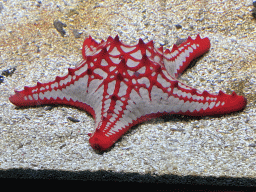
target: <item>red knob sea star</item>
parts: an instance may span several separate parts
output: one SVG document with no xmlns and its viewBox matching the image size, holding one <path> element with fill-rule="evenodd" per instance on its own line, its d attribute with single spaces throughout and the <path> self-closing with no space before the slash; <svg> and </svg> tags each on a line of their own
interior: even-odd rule
<svg viewBox="0 0 256 192">
<path fill-rule="evenodd" d="M 216 95 L 211 94 L 206 91 L 201 92 L 193 88 L 187 86 L 176 79 L 187 67 L 191 61 L 208 51 L 210 47 L 210 42 L 208 38 L 201 39 L 199 35 L 194 40 L 188 36 L 187 41 L 178 46 L 174 45 L 171 51 L 167 49 L 164 53 L 162 48 L 154 48 L 153 41 L 145 43 L 140 39 L 138 44 L 133 46 L 126 45 L 119 41 L 119 37 L 109 37 L 107 41 L 102 40 L 102 42 L 98 43 L 90 37 L 85 40 L 82 49 L 83 61 L 73 69 L 69 68 L 67 76 L 61 77 L 57 76 L 54 81 L 46 83 L 38 83 L 33 87 L 26 87 L 21 91 L 15 91 L 15 94 L 9 98 L 12 103 L 18 106 L 28 106 L 48 104 L 64 104 L 74 106 L 87 111 L 91 113 L 95 119 L 95 124 L 96 130 L 90 137 L 89 142 L 94 149 L 105 150 L 109 148 L 126 132 L 134 125 L 152 118 L 158 117 L 164 114 L 178 114 L 194 116 L 200 116 L 221 114 L 225 114 L 243 109 L 246 105 L 247 101 L 243 96 L 239 96 L 234 92 L 230 95 L 226 94 L 221 91 Z"/>
</svg>

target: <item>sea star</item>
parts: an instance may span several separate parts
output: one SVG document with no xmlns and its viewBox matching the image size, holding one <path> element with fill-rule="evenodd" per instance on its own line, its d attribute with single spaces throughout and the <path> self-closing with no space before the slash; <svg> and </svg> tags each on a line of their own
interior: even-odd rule
<svg viewBox="0 0 256 192">
<path fill-rule="evenodd" d="M 247 101 L 243 96 L 239 96 L 234 92 L 230 95 L 226 94 L 221 91 L 217 94 L 211 94 L 206 91 L 201 92 L 184 84 L 176 79 L 187 67 L 191 61 L 208 51 L 210 47 L 210 42 L 208 38 L 202 38 L 198 35 L 195 40 L 190 37 L 179 46 L 174 45 L 171 51 L 167 49 L 163 52 L 163 47 L 158 48 L 154 48 L 153 41 L 145 43 L 140 38 L 137 45 L 131 46 L 126 45 L 119 41 L 118 35 L 114 39 L 110 36 L 106 41 L 102 40 L 100 44 L 90 37 L 85 40 L 82 49 L 83 60 L 79 65 L 74 68 L 69 68 L 67 76 L 61 77 L 57 76 L 55 80 L 47 83 L 38 83 L 33 87 L 29 87 L 25 86 L 23 91 L 15 91 L 15 94 L 8 99 L 15 105 L 20 106 L 30 106 L 48 104 L 62 104 L 74 106 L 87 111 L 91 113 L 95 119 L 95 123 L 96 131 L 90 135 L 89 142 L 94 149 L 102 150 L 106 150 L 112 146 L 118 139 L 134 125 L 152 118 L 158 117 L 165 114 L 178 114 L 194 116 L 200 116 L 221 114 L 225 114 L 243 109 L 246 105 Z"/>
</svg>

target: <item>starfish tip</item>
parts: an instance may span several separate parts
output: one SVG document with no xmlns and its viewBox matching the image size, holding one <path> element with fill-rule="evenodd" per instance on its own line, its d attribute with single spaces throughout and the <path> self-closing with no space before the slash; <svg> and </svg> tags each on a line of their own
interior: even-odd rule
<svg viewBox="0 0 256 192">
<path fill-rule="evenodd" d="M 93 149 L 101 151 L 104 151 L 110 148 L 115 142 L 110 140 L 110 139 L 105 137 L 103 133 L 101 131 L 97 131 L 97 128 L 95 132 L 91 138 L 90 136 L 89 142 Z"/>
</svg>

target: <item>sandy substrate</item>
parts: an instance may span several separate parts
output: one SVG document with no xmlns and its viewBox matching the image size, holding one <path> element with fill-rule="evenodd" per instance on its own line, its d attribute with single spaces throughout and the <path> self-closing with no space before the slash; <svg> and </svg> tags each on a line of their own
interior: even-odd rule
<svg viewBox="0 0 256 192">
<path fill-rule="evenodd" d="M 67 1 L 23 1 L 13 0 L 0 2 L 0 74 L 4 80 L 0 85 L 0 170 L 3 177 L 5 172 L 15 169 L 14 175 L 24 169 L 34 171 L 52 171 L 58 175 L 63 171 L 85 174 L 84 178 L 97 180 L 99 171 L 109 174 L 112 179 L 124 179 L 120 175 L 126 175 L 127 180 L 132 180 L 136 177 L 165 178 L 165 182 L 174 182 L 171 177 L 183 178 L 187 176 L 201 179 L 207 177 L 235 179 L 233 185 L 242 185 L 242 181 L 235 183 L 240 177 L 255 184 L 256 172 L 256 137 L 255 133 L 256 123 L 255 93 L 256 87 L 256 29 L 256 19 L 253 19 L 251 11 L 253 7 L 251 0 L 241 1 L 218 0 L 214 1 L 181 1 L 177 0 L 169 1 Z M 81 59 L 81 48 L 84 39 L 90 35 L 97 40 L 106 39 L 110 34 L 113 38 L 117 33 L 122 41 L 134 45 L 141 37 L 145 42 L 153 40 L 158 48 L 161 44 L 170 49 L 177 40 L 190 36 L 194 39 L 198 33 L 202 37 L 208 37 L 211 42 L 211 50 L 196 62 L 197 63 L 180 77 L 181 81 L 193 87 L 215 93 L 221 90 L 227 93 L 235 92 L 246 97 L 248 102 L 247 106 L 243 111 L 218 117 L 205 117 L 200 119 L 174 116 L 154 119 L 134 127 L 109 151 L 101 154 L 95 152 L 89 144 L 87 134 L 94 131 L 94 119 L 87 113 L 77 109 L 65 106 L 18 109 L 8 101 L 9 96 L 14 93 L 14 89 L 21 89 L 25 86 L 35 85 L 37 81 L 44 82 L 66 74 L 69 67 L 74 67 Z M 54 21 L 60 21 L 65 24 L 64 33 L 58 32 L 54 26 Z M 72 117 L 81 121 L 76 123 L 67 119 Z M 16 69 L 11 76 L 12 68 Z M 7 70 L 10 75 L 3 74 Z M 113 173 L 120 176 L 114 178 Z M 180 179 L 181 183 L 187 181 Z"/>
</svg>

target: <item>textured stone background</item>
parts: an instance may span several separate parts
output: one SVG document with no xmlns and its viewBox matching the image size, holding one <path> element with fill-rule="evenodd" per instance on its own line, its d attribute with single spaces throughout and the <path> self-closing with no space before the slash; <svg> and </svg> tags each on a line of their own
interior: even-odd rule
<svg viewBox="0 0 256 192">
<path fill-rule="evenodd" d="M 175 0 L 147 1 L 119 0 L 101 1 L 70 0 L 62 1 L 31 1 L 5 0 L 0 2 L 0 74 L 3 81 L 0 85 L 0 166 L 1 171 L 17 168 L 28 168 L 32 170 L 75 171 L 83 171 L 93 173 L 97 171 L 113 171 L 110 173 L 138 174 L 160 177 L 164 175 L 189 176 L 201 177 L 205 176 L 237 178 L 242 177 L 256 179 L 256 110 L 255 106 L 256 72 L 255 68 L 256 64 L 256 20 L 252 16 L 252 0 L 238 1 L 221 0 L 201 1 L 192 0 L 184 1 Z M 185 83 L 198 89 L 216 93 L 220 90 L 230 93 L 234 90 L 237 94 L 244 95 L 248 100 L 248 104 L 244 111 L 218 117 L 206 117 L 199 119 L 173 116 L 155 119 L 134 127 L 109 151 L 99 155 L 89 146 L 87 133 L 94 132 L 94 120 L 86 112 L 73 108 L 62 106 L 52 108 L 46 107 L 19 109 L 10 103 L 8 99 L 15 89 L 22 89 L 25 85 L 32 86 L 38 81 L 42 82 L 52 80 L 58 75 L 63 75 L 67 73 L 67 68 L 72 67 L 81 60 L 81 48 L 84 39 L 90 35 L 97 40 L 106 39 L 109 35 L 114 36 L 118 34 L 123 41 L 130 44 L 135 44 L 140 37 L 147 42 L 153 39 L 157 47 L 163 44 L 165 48 L 170 48 L 178 39 L 190 37 L 195 38 L 198 33 L 203 37 L 208 37 L 211 42 L 211 49 L 191 68 L 186 71 L 179 79 Z M 57 31 L 54 25 L 54 21 L 60 21 L 65 24 L 64 30 L 65 34 Z M 81 120 L 77 124 L 69 120 L 68 116 Z M 11 72 L 13 68 L 17 68 L 13 74 L 8 76 L 4 71 Z"/>
</svg>

